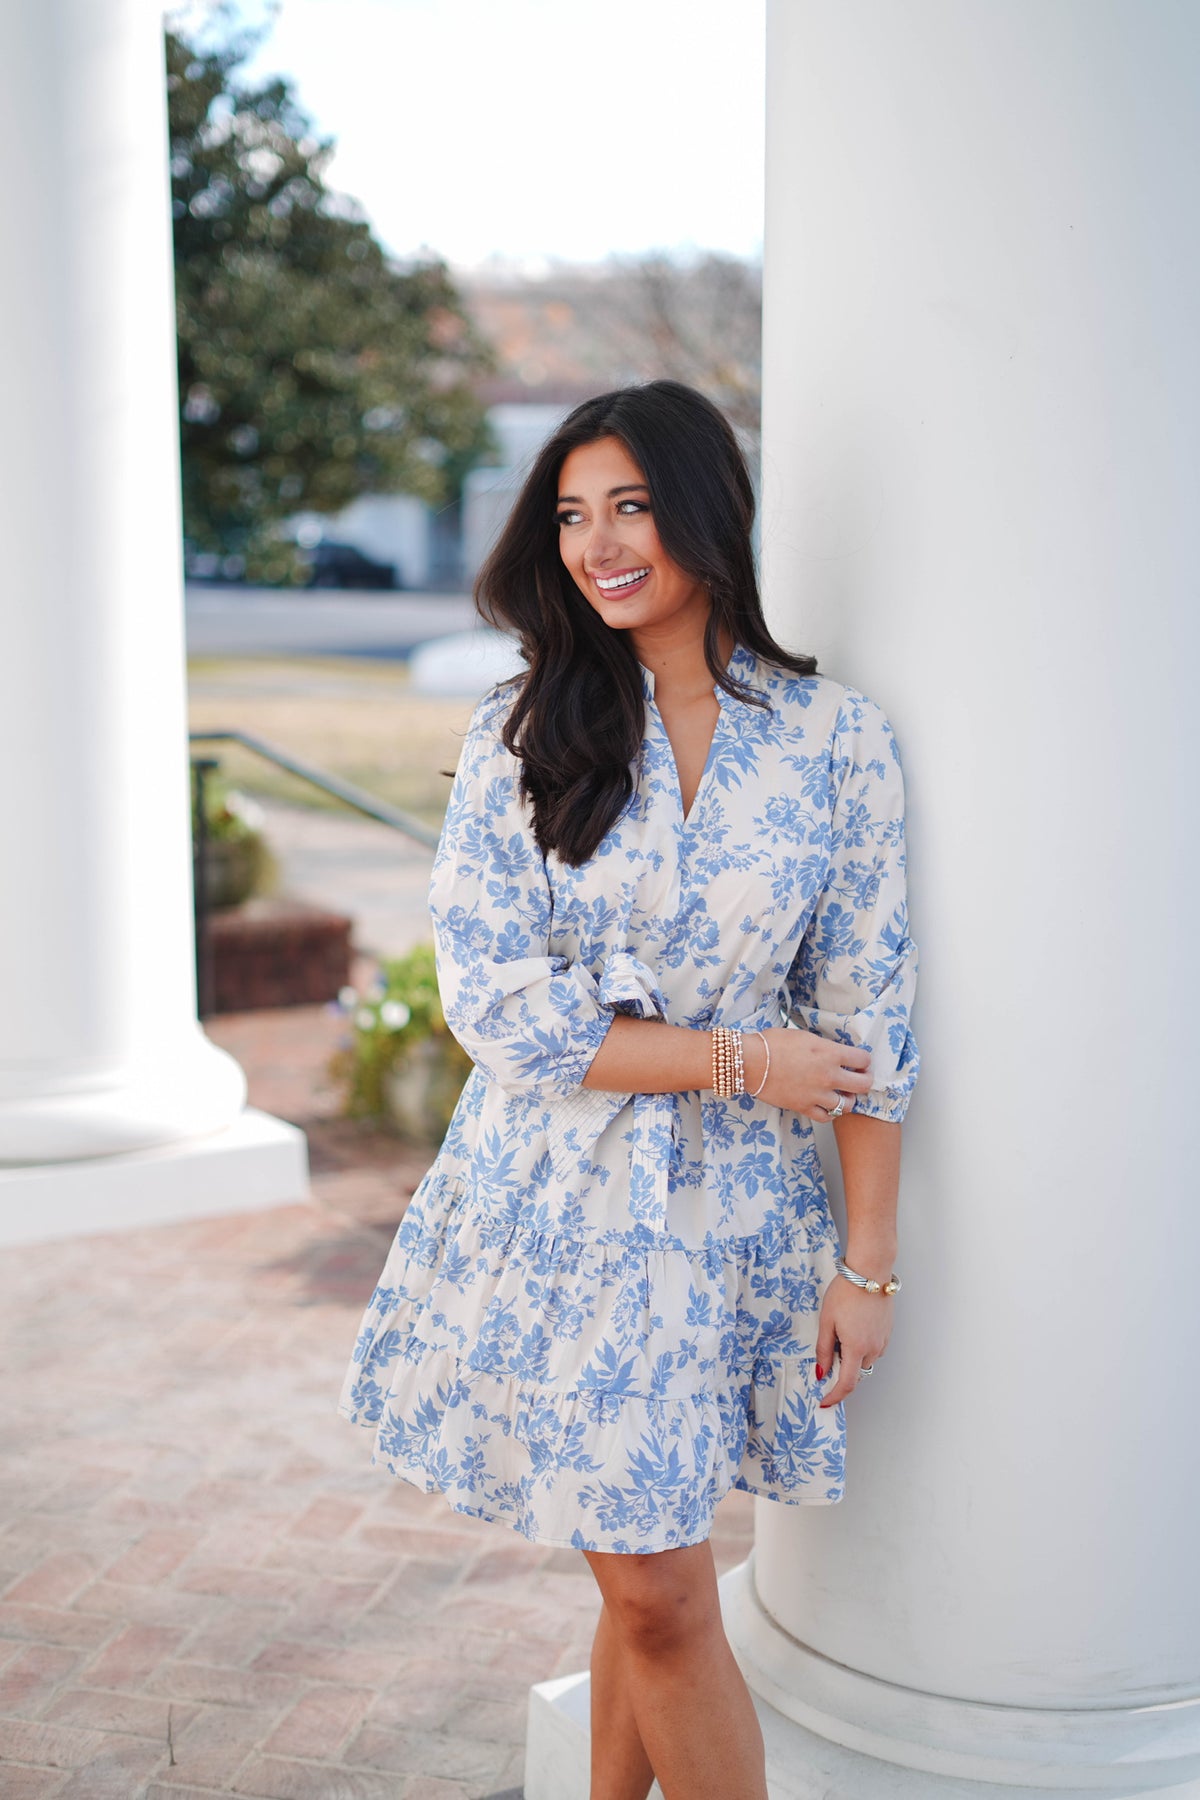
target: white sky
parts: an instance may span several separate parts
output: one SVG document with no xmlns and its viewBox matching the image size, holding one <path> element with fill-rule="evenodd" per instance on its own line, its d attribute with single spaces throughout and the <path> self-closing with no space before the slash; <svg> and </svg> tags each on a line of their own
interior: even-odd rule
<svg viewBox="0 0 1200 1800">
<path fill-rule="evenodd" d="M 702 248 L 757 255 L 762 244 L 763 70 L 764 0 L 280 0 L 271 34 L 245 73 L 290 75 L 301 105 L 339 145 L 327 179 L 363 203 L 383 244 L 400 255 L 428 245 L 461 267 L 494 255 L 535 264 L 541 259 L 593 260 L 615 251 Z M 235 0 L 236 15 L 250 23 L 263 19 L 270 0 Z"/>
</svg>

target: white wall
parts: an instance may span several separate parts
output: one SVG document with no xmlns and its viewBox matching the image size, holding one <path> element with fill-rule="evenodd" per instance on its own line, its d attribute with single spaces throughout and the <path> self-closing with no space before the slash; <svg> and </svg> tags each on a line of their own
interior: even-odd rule
<svg viewBox="0 0 1200 1800">
<path fill-rule="evenodd" d="M 463 563 L 465 584 L 469 586 L 504 525 L 539 449 L 572 408 L 562 405 L 511 402 L 494 404 L 488 411 L 488 421 L 496 435 L 503 460 L 501 466 L 476 468 L 467 475 L 463 495 Z"/>
<path fill-rule="evenodd" d="M 422 500 L 410 495 L 362 495 L 336 516 L 324 522 L 324 535 L 334 541 L 348 542 L 376 560 L 392 563 L 396 567 L 398 582 L 403 588 L 421 588 L 429 581 L 431 557 L 429 508 Z"/>
</svg>

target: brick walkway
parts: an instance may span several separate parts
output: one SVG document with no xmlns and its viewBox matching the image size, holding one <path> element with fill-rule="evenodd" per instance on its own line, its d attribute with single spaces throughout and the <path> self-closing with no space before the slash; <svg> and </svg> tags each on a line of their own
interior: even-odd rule
<svg viewBox="0 0 1200 1800">
<path fill-rule="evenodd" d="M 529 1683 L 583 1666 L 598 1602 L 582 1557 L 529 1545 L 505 1528 L 467 1519 L 366 1464 L 368 1437 L 333 1411 L 357 1322 L 422 1163 L 393 1140 L 339 1119 L 321 1067 L 343 1026 L 336 1015 L 317 1008 L 215 1019 L 208 1028 L 248 1069 L 252 1101 L 308 1131 L 314 1176 L 312 1203 L 9 1250 L 0 1255 L 0 1785 L 5 1800 L 187 1800 L 223 1793 L 296 1800 L 517 1800 Z M 713 1543 L 722 1569 L 746 1554 L 752 1518 L 747 1495 L 724 1502 Z"/>
</svg>

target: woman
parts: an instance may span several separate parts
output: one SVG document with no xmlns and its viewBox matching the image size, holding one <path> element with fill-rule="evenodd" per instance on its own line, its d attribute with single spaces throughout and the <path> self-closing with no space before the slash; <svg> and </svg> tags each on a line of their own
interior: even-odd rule
<svg viewBox="0 0 1200 1800">
<path fill-rule="evenodd" d="M 843 1497 L 844 1401 L 884 1352 L 892 1325 L 900 1125 L 918 1068 L 908 1023 L 917 959 L 906 929 L 902 781 L 890 727 L 876 705 L 775 645 L 763 621 L 751 554 L 752 486 L 731 428 L 693 389 L 662 380 L 604 395 L 575 409 L 541 452 L 476 587 L 481 612 L 517 632 L 529 670 L 485 696 L 468 727 L 429 893 L 447 1021 L 475 1063 L 441 1151 L 410 1204 L 365 1317 L 340 1409 L 375 1432 L 373 1460 L 466 1511 L 585 1554 L 603 1596 L 592 1661 L 592 1800 L 643 1800 L 656 1775 L 668 1800 L 765 1800 L 763 1750 L 754 1710 L 721 1628 L 709 1533 L 715 1505 L 732 1485 L 788 1503 L 829 1504 Z M 833 1119 L 848 1204 L 843 1264 L 810 1121 Z"/>
</svg>

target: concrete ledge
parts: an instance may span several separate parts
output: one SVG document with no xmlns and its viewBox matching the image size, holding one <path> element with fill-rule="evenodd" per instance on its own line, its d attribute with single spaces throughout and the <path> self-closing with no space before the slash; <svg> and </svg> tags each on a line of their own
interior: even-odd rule
<svg viewBox="0 0 1200 1800">
<path fill-rule="evenodd" d="M 206 1135 L 154 1148 L 62 1162 L 0 1167 L 0 1245 L 18 1244 L 262 1208 L 309 1197 L 307 1142 L 303 1131 L 268 1114 L 247 1107 L 227 1128 Z"/>
<path fill-rule="evenodd" d="M 590 1678 L 586 1671 L 537 1684 L 531 1688 L 528 1714 L 524 1792 L 525 1800 L 588 1800 L 590 1785 L 589 1761 L 590 1745 L 589 1718 L 590 1700 Z M 661 1800 L 661 1791 L 656 1783 L 652 1791 L 652 1800 Z"/>
</svg>

